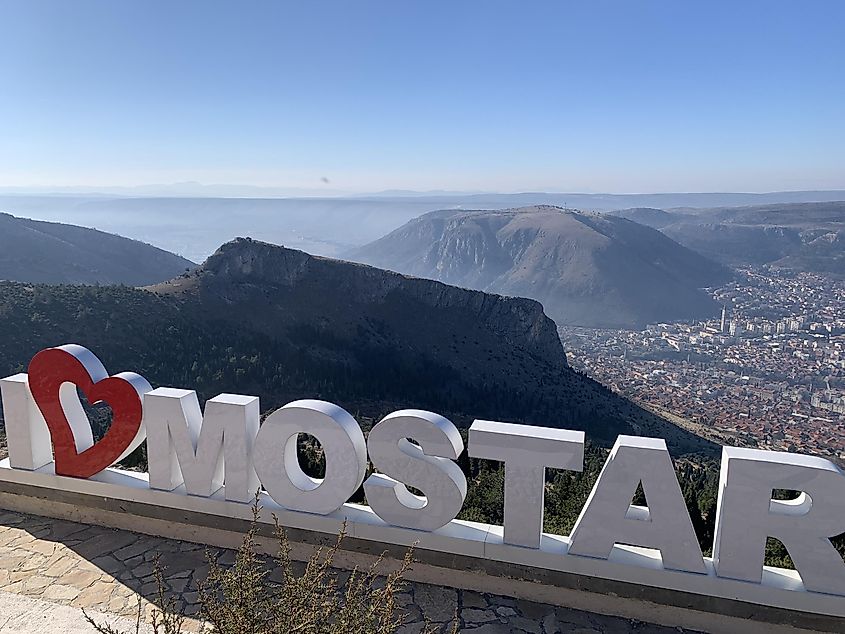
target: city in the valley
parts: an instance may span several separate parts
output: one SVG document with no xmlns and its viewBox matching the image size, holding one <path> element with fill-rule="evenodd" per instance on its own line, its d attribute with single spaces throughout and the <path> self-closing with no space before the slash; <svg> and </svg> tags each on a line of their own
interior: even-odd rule
<svg viewBox="0 0 845 634">
<path fill-rule="evenodd" d="M 845 461 L 845 281 L 820 274 L 765 268 L 741 268 L 737 280 L 712 290 L 713 296 L 723 308 L 720 317 L 697 323 L 663 323 L 650 325 L 642 330 L 605 330 L 565 327 L 561 329 L 571 365 L 621 393 L 718 442 L 786 451 L 804 452 Z"/>
</svg>

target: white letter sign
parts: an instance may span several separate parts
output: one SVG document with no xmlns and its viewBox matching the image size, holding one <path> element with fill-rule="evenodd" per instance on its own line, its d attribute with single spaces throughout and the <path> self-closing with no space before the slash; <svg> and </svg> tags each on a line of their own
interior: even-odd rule
<svg viewBox="0 0 845 634">
<path fill-rule="evenodd" d="M 148 439 L 148 459 L 151 488 L 172 490 L 184 482 L 186 491 L 192 495 L 209 496 L 225 485 L 225 499 L 245 503 L 254 497 L 260 485 L 252 464 L 253 443 L 259 427 L 259 399 L 255 397 L 223 394 L 207 401 L 203 416 L 195 392 L 170 388 L 159 388 L 146 394 L 144 400 L 144 416 Z"/>
<path fill-rule="evenodd" d="M 334 404 L 317 400 L 300 400 L 288 404 L 272 413 L 262 424 L 256 441 L 255 468 L 264 487 L 277 503 L 289 509 L 320 514 L 329 514 L 341 507 L 362 483 L 366 470 L 366 445 L 360 426 L 348 412 Z M 297 450 L 298 437 L 301 432 L 311 434 L 320 442 L 325 456 L 326 466 L 325 478 L 319 479 L 306 475 L 300 466 Z"/>
<path fill-rule="evenodd" d="M 575 525 L 571 535 L 570 554 L 608 559 L 615 542 L 661 550 L 664 568 L 699 573 L 706 572 L 700 548 L 664 440 L 626 436 L 619 436 Z M 631 505 L 632 500 L 641 482 L 647 501 L 648 507 Z"/>
<path fill-rule="evenodd" d="M 26 374 L 18 374 L 13 376 L 0 380 L 0 394 L 2 394 L 4 421 L 11 467 L 16 469 L 35 470 L 53 462 L 53 456 L 50 433 L 46 423 L 30 394 Z"/>
<path fill-rule="evenodd" d="M 504 543 L 539 549 L 542 530 L 546 467 L 580 471 L 583 467 L 584 445 L 584 433 L 573 431 L 480 420 L 476 420 L 470 428 L 468 452 L 471 457 L 502 461 L 505 466 L 504 499 Z"/>
<path fill-rule="evenodd" d="M 845 564 L 829 538 L 845 532 L 845 477 L 833 463 L 822 458 L 770 451 L 723 447 L 714 546 L 714 565 L 719 576 L 760 583 L 767 537 L 776 538 L 784 544 L 800 575 L 806 589 L 817 592 L 845 594 Z M 796 490 L 802 493 L 797 499 L 781 501 L 772 499 L 774 489 Z"/>
<path fill-rule="evenodd" d="M 364 484 L 367 501 L 376 513 L 389 524 L 426 531 L 432 531 L 442 527 L 455 518 L 462 508 L 466 495 L 466 479 L 459 467 L 453 461 L 463 452 L 463 442 L 458 431 L 450 421 L 434 413 L 418 410 L 402 410 L 389 415 L 380 421 L 369 433 L 368 448 L 374 467 L 383 473 L 372 474 Z M 406 484 L 419 489 L 424 496 L 415 495 L 408 490 Z"/>
<path fill-rule="evenodd" d="M 203 412 L 194 390 L 152 388 L 142 376 L 128 371 L 110 376 L 95 355 L 78 344 L 40 351 L 29 364 L 29 372 L 0 380 L 9 457 L 0 461 L 0 501 L 32 497 L 38 513 L 51 514 L 51 488 L 63 504 L 77 503 L 101 510 L 103 502 L 140 517 L 174 517 L 198 527 L 251 519 L 254 495 L 263 511 L 256 520 L 267 526 L 275 517 L 285 527 L 330 536 L 346 526 L 357 551 L 363 539 L 381 552 L 385 544 L 444 554 L 447 567 L 464 570 L 469 565 L 506 579 L 530 569 L 533 580 L 571 574 L 636 586 L 697 595 L 845 619 L 845 563 L 830 538 L 845 534 L 845 474 L 829 460 L 803 455 L 727 447 L 723 449 L 712 559 L 704 558 L 664 439 L 618 436 L 569 537 L 543 532 L 546 468 L 583 471 L 585 440 L 584 432 L 475 419 L 468 432 L 469 457 L 504 462 L 504 526 L 459 517 L 467 495 L 467 479 L 457 461 L 465 449 L 460 432 L 451 421 L 433 412 L 411 409 L 392 412 L 374 426 L 366 439 L 357 421 L 343 408 L 322 400 L 296 400 L 269 414 L 261 425 L 258 397 L 222 394 L 206 402 Z M 325 460 L 325 477 L 308 476 L 299 461 L 298 440 L 305 433 L 319 440 Z M 767 537 L 782 541 L 797 570 L 765 566 Z M 146 438 L 148 473 L 114 467 Z M 109 405 L 113 414 L 108 429 L 93 431 L 84 403 Z M 349 502 L 363 484 L 367 505 Z M 646 506 L 632 504 L 640 483 L 645 494 Z M 783 490 L 799 492 L 796 499 L 775 500 Z M 368 452 L 374 471 L 366 480 Z"/>
</svg>

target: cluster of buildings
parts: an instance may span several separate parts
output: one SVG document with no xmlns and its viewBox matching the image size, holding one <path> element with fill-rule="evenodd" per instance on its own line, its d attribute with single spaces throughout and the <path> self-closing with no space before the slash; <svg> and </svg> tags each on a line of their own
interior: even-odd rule
<svg viewBox="0 0 845 634">
<path fill-rule="evenodd" d="M 654 324 L 638 331 L 561 328 L 571 364 L 615 390 L 716 441 L 729 444 L 817 454 L 845 461 L 845 282 L 813 274 L 765 269 L 745 269 L 738 280 L 712 291 L 714 298 L 724 307 L 720 317 L 706 322 Z"/>
</svg>

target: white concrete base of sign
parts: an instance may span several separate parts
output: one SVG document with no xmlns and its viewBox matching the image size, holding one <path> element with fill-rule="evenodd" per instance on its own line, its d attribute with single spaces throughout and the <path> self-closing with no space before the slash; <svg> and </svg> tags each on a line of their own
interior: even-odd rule
<svg viewBox="0 0 845 634">
<path fill-rule="evenodd" d="M 417 580 L 565 605 L 562 598 L 574 599 L 574 607 L 665 624 L 719 632 L 734 630 L 726 626 L 717 628 L 712 624 L 730 618 L 724 604 L 769 607 L 746 610 L 744 617 L 766 619 L 766 632 L 773 632 L 772 624 L 787 621 L 765 618 L 766 613 L 803 612 L 809 621 L 828 616 L 839 625 L 832 631 L 845 631 L 845 605 L 845 597 L 806 592 L 796 572 L 767 567 L 761 584 L 716 578 L 711 559 L 706 559 L 707 575 L 664 570 L 658 551 L 617 545 L 608 561 L 567 554 L 569 538 L 543 534 L 539 550 L 503 544 L 503 527 L 456 520 L 431 533 L 388 526 L 367 507 L 348 503 L 328 517 L 283 509 L 265 495 L 260 501 L 263 507 L 261 522 L 270 523 L 275 513 L 283 526 L 310 538 L 302 541 L 330 540 L 346 523 L 350 543 L 344 548 L 352 554 L 378 555 L 384 549 L 393 554 L 414 543 L 423 565 L 415 567 L 415 575 L 428 569 L 432 577 Z M 208 498 L 187 495 L 182 487 L 171 492 L 149 489 L 146 474 L 109 469 L 87 480 L 55 476 L 51 464 L 32 472 L 11 469 L 7 460 L 0 462 L 0 491 L 14 492 L 26 487 L 28 496 L 43 500 L 35 507 L 14 509 L 49 516 L 57 512 L 65 495 L 91 499 L 91 507 L 68 519 L 99 521 L 125 529 L 230 547 L 240 543 L 232 522 L 251 520 L 250 504 L 226 501 L 223 490 Z M 675 604 L 653 607 L 671 594 Z M 202 526 L 191 526 L 194 516 L 204 517 Z M 6 504 L 18 495 L 2 495 L 0 503 Z M 589 585 L 598 587 L 585 593 L 575 589 Z M 652 601 L 650 609 L 643 609 L 644 601 Z M 657 620 L 657 614 L 670 615 Z M 806 628 L 825 631 L 825 627 Z"/>
</svg>

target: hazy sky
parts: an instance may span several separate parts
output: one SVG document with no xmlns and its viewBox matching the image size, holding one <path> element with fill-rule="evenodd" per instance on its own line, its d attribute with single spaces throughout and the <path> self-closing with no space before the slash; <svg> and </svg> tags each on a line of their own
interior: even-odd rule
<svg viewBox="0 0 845 634">
<path fill-rule="evenodd" d="M 368 191 L 396 188 L 516 191 L 527 190 L 638 192 L 845 188 L 845 2 L 548 1 L 305 1 L 277 2 L 0 0 L 0 186 L 130 185 L 186 181 Z"/>
</svg>

